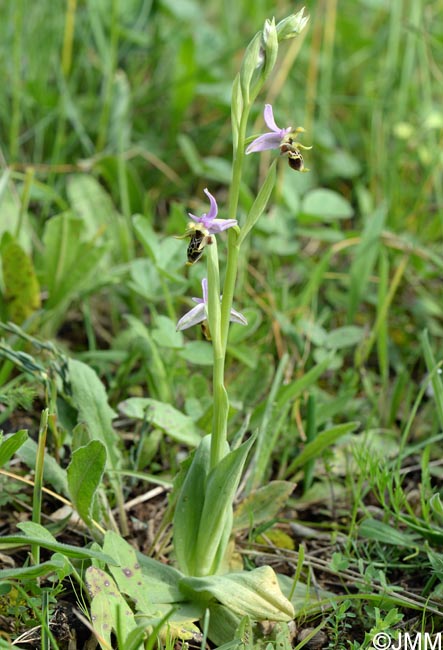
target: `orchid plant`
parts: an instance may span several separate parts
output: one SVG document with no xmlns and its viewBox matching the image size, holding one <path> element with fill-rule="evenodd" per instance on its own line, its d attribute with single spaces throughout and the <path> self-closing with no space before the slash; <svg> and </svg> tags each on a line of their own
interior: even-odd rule
<svg viewBox="0 0 443 650">
<path fill-rule="evenodd" d="M 247 50 L 241 71 L 234 82 L 232 105 L 234 153 L 227 219 L 217 219 L 218 203 L 208 189 L 204 190 L 210 202 L 210 211 L 201 217 L 189 214 L 192 220 L 184 235 L 191 237 L 190 248 L 197 238 L 199 255 L 206 249 L 207 277 L 202 281 L 203 299 L 194 299 L 198 304 L 179 320 L 176 328 L 182 330 L 207 319 L 213 348 L 213 414 L 212 433 L 201 441 L 178 496 L 174 519 L 174 547 L 180 570 L 191 576 L 206 577 L 215 575 L 225 570 L 226 551 L 232 528 L 232 503 L 253 438 L 234 449 L 230 449 L 227 439 L 229 401 L 224 382 L 226 351 L 230 322 L 246 325 L 246 319 L 232 307 L 240 246 L 266 207 L 275 181 L 275 160 L 272 165 L 253 205 L 243 224 L 238 224 L 237 215 L 239 192 L 245 154 L 277 148 L 292 161 L 300 161 L 296 169 L 301 172 L 305 170 L 300 149 L 309 149 L 296 140 L 305 129 L 279 128 L 275 123 L 272 105 L 265 104 L 264 119 L 269 131 L 257 137 L 246 147 L 246 132 L 250 109 L 259 91 L 271 73 L 281 35 L 287 38 L 297 35 L 304 27 L 307 20 L 302 11 L 276 26 L 274 21 L 267 21 L 264 30 L 256 36 Z M 227 230 L 227 264 L 222 295 L 220 291 L 220 274 L 216 235 Z"/>
<path fill-rule="evenodd" d="M 229 400 L 225 385 L 225 363 L 230 322 L 246 325 L 246 318 L 232 307 L 241 245 L 265 209 L 275 183 L 277 160 L 272 162 L 262 185 L 243 223 L 238 218 L 238 205 L 245 155 L 278 148 L 296 171 L 306 171 L 300 149 L 309 149 L 296 140 L 304 129 L 280 128 L 275 123 L 272 105 L 265 104 L 264 119 L 269 131 L 253 139 L 248 146 L 247 132 L 250 112 L 259 92 L 271 74 L 276 61 L 280 41 L 297 36 L 305 27 L 308 19 L 302 10 L 277 23 L 267 20 L 262 31 L 258 32 L 246 50 L 240 71 L 233 84 L 232 102 L 233 163 L 226 220 L 218 218 L 218 202 L 208 189 L 204 190 L 210 204 L 208 212 L 199 216 L 189 213 L 190 220 L 182 237 L 190 237 L 187 253 L 189 264 L 194 264 L 205 254 L 208 269 L 202 282 L 202 298 L 192 298 L 196 304 L 177 322 L 177 330 L 184 330 L 207 320 L 213 352 L 213 417 L 211 434 L 202 438 L 185 473 L 176 484 L 176 500 L 173 521 L 173 547 L 178 570 L 162 565 L 142 556 L 137 557 L 114 534 L 106 536 L 104 551 L 115 558 L 119 555 L 121 566 L 132 566 L 149 578 L 149 596 L 152 607 L 145 605 L 142 613 L 153 628 L 163 620 L 168 619 L 168 625 L 179 619 L 182 629 L 185 621 L 192 622 L 210 612 L 209 635 L 220 641 L 220 630 L 232 628 L 232 616 L 238 623 L 243 616 L 256 620 L 289 621 L 294 615 L 293 605 L 281 591 L 277 577 L 269 566 L 248 571 L 229 573 L 228 545 L 232 532 L 234 499 L 248 455 L 254 442 L 254 435 L 232 449 L 228 441 L 228 422 Z M 217 238 L 225 231 L 227 235 L 227 258 L 223 284 L 221 288 Z M 99 569 L 92 567 L 93 593 L 99 594 L 109 586 L 109 574 L 101 574 Z M 124 590 L 139 606 L 146 594 L 139 594 L 141 579 L 134 577 L 131 587 L 126 580 Z M 124 580 L 120 571 L 110 567 L 115 580 Z"/>
</svg>

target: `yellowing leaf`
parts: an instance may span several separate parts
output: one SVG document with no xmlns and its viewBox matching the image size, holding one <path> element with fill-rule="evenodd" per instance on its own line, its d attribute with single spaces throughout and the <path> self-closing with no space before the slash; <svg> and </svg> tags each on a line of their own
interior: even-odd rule
<svg viewBox="0 0 443 650">
<path fill-rule="evenodd" d="M 1 251 L 4 286 L 5 286 L 5 301 L 7 305 L 7 315 L 8 319 L 16 323 L 21 324 L 41 307 L 40 288 L 35 272 L 32 260 L 17 241 L 9 233 L 5 233 L 2 238 Z"/>
</svg>

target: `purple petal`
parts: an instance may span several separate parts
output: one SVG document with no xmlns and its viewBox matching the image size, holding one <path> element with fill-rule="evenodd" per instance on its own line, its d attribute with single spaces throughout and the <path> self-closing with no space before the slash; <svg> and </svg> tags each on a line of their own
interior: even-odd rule
<svg viewBox="0 0 443 650">
<path fill-rule="evenodd" d="M 216 219 L 210 223 L 206 224 L 209 234 L 215 235 L 229 228 L 234 226 L 238 223 L 236 219 Z"/>
<path fill-rule="evenodd" d="M 193 220 L 198 223 L 204 224 L 204 217 L 207 215 L 205 215 L 202 217 L 196 217 L 198 216 L 191 214 L 193 213 L 188 213 L 188 216 Z"/>
<path fill-rule="evenodd" d="M 203 190 L 205 194 L 206 194 L 209 199 L 210 203 L 210 208 L 209 212 L 205 215 L 206 219 L 211 220 L 215 219 L 218 213 L 218 206 L 216 200 L 213 195 L 209 192 L 207 188 Z"/>
<path fill-rule="evenodd" d="M 201 283 L 202 285 L 202 289 L 203 303 L 206 305 L 208 301 L 208 285 L 207 278 L 203 278 Z"/>
<path fill-rule="evenodd" d="M 230 316 L 230 321 L 235 322 L 239 324 L 246 325 L 248 324 L 247 319 L 239 312 L 234 309 L 231 309 Z"/>
<path fill-rule="evenodd" d="M 246 154 L 250 154 L 250 153 L 279 148 L 282 138 L 279 131 L 279 133 L 266 133 L 258 137 L 252 141 L 246 150 Z"/>
<path fill-rule="evenodd" d="M 281 130 L 276 124 L 274 118 L 272 105 L 268 104 L 266 104 L 264 110 L 264 120 L 269 129 L 274 132 L 280 132 Z"/>
<path fill-rule="evenodd" d="M 206 318 L 206 307 L 203 302 L 194 307 L 183 316 L 178 322 L 176 326 L 176 331 L 184 330 L 204 321 Z"/>
</svg>

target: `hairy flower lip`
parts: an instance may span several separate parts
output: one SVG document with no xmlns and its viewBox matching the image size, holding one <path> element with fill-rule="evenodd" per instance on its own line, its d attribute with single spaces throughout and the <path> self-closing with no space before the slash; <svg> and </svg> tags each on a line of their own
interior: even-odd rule
<svg viewBox="0 0 443 650">
<path fill-rule="evenodd" d="M 237 219 L 217 219 L 218 207 L 215 197 L 211 194 L 207 188 L 203 189 L 210 202 L 210 209 L 208 213 L 205 213 L 200 217 L 188 212 L 189 217 L 196 223 L 201 225 L 200 229 L 208 235 L 215 235 L 220 233 L 229 228 L 237 225 Z"/>
<path fill-rule="evenodd" d="M 176 326 L 176 331 L 182 331 L 200 323 L 207 319 L 208 289 L 207 278 L 202 278 L 202 298 L 192 297 L 193 302 L 195 302 L 196 306 L 189 310 L 178 322 Z M 231 309 L 230 316 L 230 321 L 244 325 L 248 324 L 247 319 L 239 312 L 234 309 Z"/>
</svg>

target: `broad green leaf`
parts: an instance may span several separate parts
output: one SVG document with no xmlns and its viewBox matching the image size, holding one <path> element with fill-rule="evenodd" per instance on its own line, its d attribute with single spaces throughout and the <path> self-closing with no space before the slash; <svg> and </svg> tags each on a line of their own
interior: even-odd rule
<svg viewBox="0 0 443 650">
<path fill-rule="evenodd" d="M 183 345 L 183 333 L 176 331 L 176 323 L 166 316 L 157 316 L 155 320 L 155 328 L 151 331 L 152 339 L 158 346 L 173 349 L 182 349 Z"/>
<path fill-rule="evenodd" d="M 69 176 L 68 180 L 67 189 L 68 196 L 74 213 L 80 217 L 84 223 L 86 235 L 88 240 L 95 238 L 98 233 L 102 233 L 106 227 L 110 227 L 115 225 L 116 220 L 120 217 L 109 195 L 95 177 L 90 174 L 74 174 Z"/>
<path fill-rule="evenodd" d="M 64 213 L 46 220 L 43 238 L 45 253 L 43 260 L 44 266 L 44 283 L 48 291 L 50 303 L 55 304 L 59 301 L 61 295 L 70 293 L 71 274 L 75 267 L 81 262 L 79 254 L 84 227 L 83 220 L 68 213 Z"/>
<path fill-rule="evenodd" d="M 65 304 L 86 289 L 90 283 L 95 281 L 94 273 L 106 250 L 106 246 L 99 246 L 94 240 L 88 241 L 82 241 L 86 229 L 83 220 L 69 213 L 64 213 L 51 218 L 46 222 L 44 236 L 45 253 L 42 259 L 43 273 L 43 280 L 48 291 L 49 295 L 45 305 L 46 309 L 52 309 Z"/>
<path fill-rule="evenodd" d="M 115 532 L 108 531 L 105 536 L 103 547 L 104 552 L 114 558 L 116 565 L 110 566 L 110 570 L 121 592 L 127 594 L 135 604 L 139 611 L 147 614 L 155 612 L 154 604 L 161 603 L 165 604 L 182 601 L 183 597 L 178 587 L 178 581 L 182 577 L 180 573 L 169 566 L 169 571 L 163 570 L 164 565 L 151 559 L 150 566 L 155 563 L 155 571 L 147 572 L 146 566 L 140 563 L 138 555 L 133 547 Z"/>
<path fill-rule="evenodd" d="M 190 575 L 195 574 L 197 558 L 197 545 L 198 533 L 205 500 L 205 487 L 210 465 L 210 436 L 204 436 L 196 450 L 180 491 L 175 509 L 173 524 L 174 548 L 179 569 L 185 574 Z"/>
<path fill-rule="evenodd" d="M 91 566 L 86 571 L 86 585 L 91 597 L 91 619 L 93 623 L 93 628 L 99 635 L 98 639 L 102 648 L 108 650 L 112 647 L 111 640 L 111 633 L 118 630 L 120 638 L 125 639 L 137 626 L 134 615 L 122 595 L 120 594 L 117 586 L 108 574 L 95 566 Z M 144 644 L 140 644 L 140 650 Z M 101 643 L 102 638 L 105 643 Z"/>
<path fill-rule="evenodd" d="M 342 349 L 348 347 L 354 346 L 360 343 L 365 334 L 364 328 L 355 326 L 345 326 L 329 331 L 325 338 L 324 345 L 330 349 Z"/>
<path fill-rule="evenodd" d="M 102 442 L 98 440 L 92 440 L 85 446 L 80 447 L 73 452 L 71 461 L 67 469 L 67 475 L 69 491 L 69 495 L 76 510 L 85 523 L 90 525 L 91 523 L 94 499 L 102 478 L 106 462 L 106 450 Z"/>
<path fill-rule="evenodd" d="M 178 356 L 192 364 L 210 366 L 213 364 L 213 354 L 212 347 L 209 343 L 202 341 L 192 341 L 186 343 L 183 349 L 179 351 Z"/>
<path fill-rule="evenodd" d="M 118 448 L 119 439 L 112 426 L 112 420 L 115 414 L 108 403 L 105 388 L 94 370 L 79 360 L 69 359 L 69 376 L 72 392 L 72 400 L 79 414 L 78 421 L 86 424 L 92 439 L 99 440 L 104 444 L 107 454 L 107 466 L 113 469 L 118 469 L 121 457 Z"/>
<path fill-rule="evenodd" d="M 234 530 L 239 530 L 253 526 L 269 521 L 275 517 L 287 503 L 288 498 L 295 488 L 295 483 L 284 481 L 271 481 L 271 482 L 255 490 L 246 497 L 236 508 L 234 514 Z"/>
<path fill-rule="evenodd" d="M 253 437 L 236 449 L 228 453 L 211 471 L 208 475 L 205 488 L 204 503 L 199 522 L 198 533 L 195 544 L 195 555 L 196 567 L 198 571 L 197 575 L 207 575 L 217 572 L 217 564 L 222 561 L 231 531 L 232 521 L 232 506 L 236 491 L 239 484 L 247 456 L 254 441 Z"/>
<path fill-rule="evenodd" d="M 304 466 L 306 462 L 319 456 L 324 451 L 332 446 L 334 442 L 344 435 L 353 431 L 358 426 L 358 422 L 350 422 L 333 427 L 317 434 L 314 440 L 306 444 L 303 450 L 292 462 L 286 472 L 286 475 L 289 475 L 297 469 Z"/>
<path fill-rule="evenodd" d="M 137 559 L 141 566 L 143 575 L 147 577 L 161 583 L 168 588 L 170 597 L 174 599 L 174 602 L 181 600 L 181 595 L 177 595 L 177 589 L 178 581 L 182 576 L 183 574 L 175 568 L 169 565 L 165 564 L 136 551 Z"/>
<path fill-rule="evenodd" d="M 128 284 L 129 288 L 141 296 L 146 302 L 157 302 L 162 296 L 162 288 L 158 270 L 151 260 L 144 258 L 136 258 L 131 261 L 128 266 L 130 277 Z"/>
<path fill-rule="evenodd" d="M 325 176 L 329 178 L 351 179 L 361 174 L 362 169 L 361 164 L 357 157 L 351 154 L 348 150 L 338 149 L 334 149 L 328 152 L 327 156 L 325 156 Z"/>
<path fill-rule="evenodd" d="M 252 624 L 249 617 L 241 617 L 226 607 L 214 601 L 209 604 L 208 609 L 210 613 L 209 621 L 208 636 L 215 645 L 218 650 L 257 650 L 253 645 Z"/>
<path fill-rule="evenodd" d="M 1 246 L 1 251 L 4 291 L 4 297 L 7 307 L 8 319 L 20 325 L 41 307 L 40 288 L 31 258 L 22 247 L 7 231 L 2 237 Z"/>
<path fill-rule="evenodd" d="M 301 209 L 302 213 L 325 221 L 332 221 L 350 218 L 353 214 L 353 209 L 350 203 L 338 193 L 332 190 L 323 188 L 318 188 L 307 193 L 303 199 Z"/>
<path fill-rule="evenodd" d="M 135 397 L 125 400 L 119 404 L 119 410 L 128 417 L 138 419 L 149 422 L 165 431 L 171 438 L 184 444 L 194 446 L 198 445 L 201 440 L 201 436 L 193 420 L 179 411 L 169 404 L 165 403 L 149 398 L 141 398 Z"/>
<path fill-rule="evenodd" d="M 294 609 L 291 603 L 282 593 L 275 573 L 271 567 L 264 566 L 249 572 L 233 573 L 220 576 L 209 576 L 202 578 L 183 578 L 180 583 L 180 588 L 192 598 L 199 598 L 210 601 L 215 599 L 240 616 L 248 615 L 254 620 L 289 621 L 294 617 Z"/>
<path fill-rule="evenodd" d="M 14 433 L 9 436 L 2 439 L 1 434 L 0 435 L 0 467 L 4 466 L 12 457 L 23 444 L 24 444 L 28 437 L 28 432 L 25 430 L 21 430 Z"/>
</svg>

